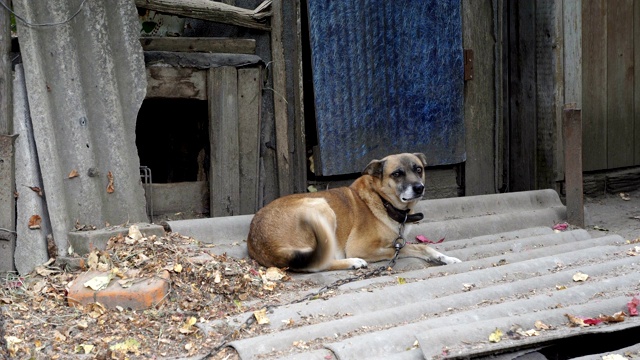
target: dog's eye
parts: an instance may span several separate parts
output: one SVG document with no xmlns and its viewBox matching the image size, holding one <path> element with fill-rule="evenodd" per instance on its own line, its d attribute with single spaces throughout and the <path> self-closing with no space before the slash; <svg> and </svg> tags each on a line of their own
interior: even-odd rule
<svg viewBox="0 0 640 360">
<path fill-rule="evenodd" d="M 416 166 L 414 171 L 419 174 L 421 174 L 423 170 L 423 168 Z"/>
<path fill-rule="evenodd" d="M 396 171 L 391 174 L 392 177 L 397 178 L 403 175 L 403 172 L 399 170 Z"/>
</svg>

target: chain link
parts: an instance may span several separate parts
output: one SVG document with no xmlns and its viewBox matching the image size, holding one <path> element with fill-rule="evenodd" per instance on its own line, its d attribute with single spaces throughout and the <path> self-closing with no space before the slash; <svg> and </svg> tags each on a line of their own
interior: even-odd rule
<svg viewBox="0 0 640 360">
<path fill-rule="evenodd" d="M 405 219 L 400 225 L 398 231 L 398 236 L 393 242 L 393 246 L 395 250 L 394 256 L 390 260 L 388 264 L 380 266 L 368 272 L 342 279 L 339 279 L 330 284 L 325 286 L 314 292 L 309 293 L 302 297 L 285 304 L 271 304 L 261 308 L 268 312 L 278 307 L 300 303 L 308 301 L 329 291 L 334 290 L 343 285 L 356 281 L 371 278 L 379 275 L 385 271 L 391 271 L 395 265 L 400 251 L 406 244 L 406 240 L 403 235 L 407 216 L 405 213 Z M 219 352 L 228 342 L 231 337 L 242 330 L 248 328 L 256 322 L 256 317 L 252 314 L 233 332 L 224 337 L 219 345 L 202 358 L 205 359 Z"/>
</svg>

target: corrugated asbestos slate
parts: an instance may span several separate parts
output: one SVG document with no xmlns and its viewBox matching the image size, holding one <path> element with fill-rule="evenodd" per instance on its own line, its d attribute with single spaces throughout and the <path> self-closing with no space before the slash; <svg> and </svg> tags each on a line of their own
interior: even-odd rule
<svg viewBox="0 0 640 360">
<path fill-rule="evenodd" d="M 426 267 L 422 259 L 400 258 L 393 274 L 346 283 L 320 299 L 285 305 L 309 292 L 296 290 L 295 284 L 314 283 L 318 288 L 351 276 L 353 272 L 328 272 L 313 274 L 292 274 L 292 291 L 282 291 L 279 298 L 282 305 L 268 312 L 270 323 L 257 330 L 242 332 L 241 338 L 230 343 L 243 359 L 415 359 L 478 358 L 503 354 L 503 360 L 544 348 L 561 340 L 591 333 L 606 333 L 640 326 L 639 317 L 627 317 L 624 322 L 585 327 L 569 327 L 566 314 L 591 318 L 627 310 L 627 304 L 640 290 L 640 263 L 634 254 L 636 246 L 615 235 L 593 238 L 583 228 L 556 233 L 551 227 L 566 218 L 565 209 L 554 190 L 527 192 L 422 201 L 418 206 L 427 219 L 411 229 L 407 238 L 412 240 L 418 233 L 436 241 L 446 229 L 452 230 L 441 244 L 432 245 L 449 255 L 458 257 L 464 261 L 455 265 Z M 246 313 L 221 322 L 200 325 L 202 332 L 232 332 L 252 314 Z M 525 332 L 534 329 L 537 320 L 552 327 L 530 336 L 506 333 L 519 327 Z M 504 334 L 500 343 L 489 342 L 489 335 L 499 328 Z M 573 277 L 578 271 L 590 276 L 585 282 L 574 281 Z M 222 244 L 222 239 L 211 235 L 201 241 Z M 190 220 L 192 229 L 202 225 Z M 180 222 L 170 222 L 172 228 L 181 226 Z M 370 269 L 387 263 L 370 264 Z"/>
<path fill-rule="evenodd" d="M 317 173 L 323 175 L 357 173 L 364 169 L 369 160 L 400 152 L 425 152 L 430 165 L 454 164 L 465 160 L 464 127 L 462 112 L 463 79 L 461 2 L 457 0 L 429 0 L 415 1 L 319 0 L 309 2 L 309 24 L 319 156 L 314 163 Z"/>
<path fill-rule="evenodd" d="M 145 96 L 146 80 L 143 53 L 138 39 L 139 28 L 134 2 L 127 0 L 16 0 L 12 2 L 16 12 L 32 23 L 45 23 L 58 22 L 68 19 L 82 6 L 79 13 L 65 24 L 42 27 L 26 26 L 18 21 L 18 29 L 34 135 L 53 234 L 61 255 L 67 251 L 67 234 L 77 223 L 103 227 L 107 224 L 148 221 L 145 211 L 145 200 L 139 174 L 139 160 L 135 143 L 135 131 L 137 112 Z M 113 175 L 114 193 L 107 193 L 108 173 Z M 68 178 L 73 169 L 78 172 L 78 177 Z"/>
</svg>

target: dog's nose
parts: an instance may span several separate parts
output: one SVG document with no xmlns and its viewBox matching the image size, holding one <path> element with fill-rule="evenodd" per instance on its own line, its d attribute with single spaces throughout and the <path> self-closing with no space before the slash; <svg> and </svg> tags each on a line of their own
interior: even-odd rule
<svg viewBox="0 0 640 360">
<path fill-rule="evenodd" d="M 422 184 L 415 184 L 417 185 L 413 185 L 413 191 L 417 194 L 422 194 L 424 190 L 424 185 Z"/>
</svg>

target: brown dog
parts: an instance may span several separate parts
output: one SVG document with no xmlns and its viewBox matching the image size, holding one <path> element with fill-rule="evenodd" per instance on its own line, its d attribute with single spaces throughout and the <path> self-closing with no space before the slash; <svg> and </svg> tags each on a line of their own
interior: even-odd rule
<svg viewBox="0 0 640 360">
<path fill-rule="evenodd" d="M 297 271 L 314 272 L 327 270 L 354 269 L 367 267 L 367 261 L 373 262 L 392 258 L 395 254 L 394 241 L 399 235 L 400 224 L 419 221 L 423 214 L 412 214 L 413 208 L 422 197 L 424 190 L 426 156 L 420 153 L 413 154 L 403 153 L 371 161 L 364 170 L 361 177 L 355 180 L 351 186 L 332 189 L 320 192 L 289 195 L 275 200 L 257 212 L 252 220 L 248 237 L 248 251 L 250 256 L 264 266 L 287 268 Z M 416 257 L 445 264 L 458 263 L 459 259 L 447 256 L 423 244 L 408 244 L 400 250 L 399 257 Z"/>
</svg>

